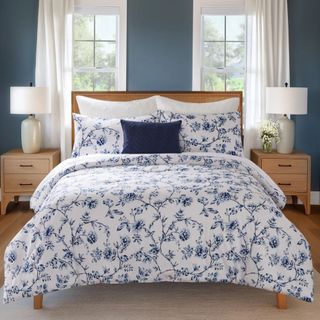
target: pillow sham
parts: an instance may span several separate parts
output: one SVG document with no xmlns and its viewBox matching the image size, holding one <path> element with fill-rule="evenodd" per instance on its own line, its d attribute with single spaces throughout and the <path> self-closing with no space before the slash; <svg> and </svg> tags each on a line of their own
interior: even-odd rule
<svg viewBox="0 0 320 320">
<path fill-rule="evenodd" d="M 235 112 L 216 114 L 209 114 L 199 115 L 191 114 L 187 115 L 159 110 L 157 112 L 157 117 L 161 122 L 165 122 L 181 120 L 182 122 L 180 134 L 180 144 L 182 152 L 210 152 L 221 153 L 239 156 L 243 155 L 241 131 L 241 116 L 239 112 Z"/>
<path fill-rule="evenodd" d="M 159 111 L 160 110 L 169 111 L 182 114 L 215 114 L 222 113 L 235 112 L 238 110 L 239 102 L 239 98 L 232 98 L 220 101 L 205 103 L 195 103 L 183 102 L 161 96 L 156 96 L 157 107 Z"/>
<path fill-rule="evenodd" d="M 157 153 L 181 153 L 179 141 L 179 134 L 181 127 L 182 120 L 166 123 L 152 123 L 122 120 L 121 119 L 121 124 L 123 131 L 124 141 L 122 153 L 134 154 Z"/>
<path fill-rule="evenodd" d="M 76 157 L 86 155 L 99 153 L 116 154 L 121 153 L 123 146 L 123 133 L 120 121 L 120 119 L 111 119 L 111 120 L 100 118 L 93 118 L 77 114 L 73 114 L 73 116 L 75 127 L 75 139 L 73 148 L 72 157 Z M 142 117 L 133 118 L 141 121 L 154 121 L 152 116 L 144 116 Z"/>
<path fill-rule="evenodd" d="M 77 101 L 81 115 L 85 115 L 85 116 L 102 118 L 107 119 L 115 119 L 128 118 L 140 116 L 149 115 L 156 111 L 157 109 L 156 99 L 155 96 L 149 98 L 137 100 L 128 101 L 122 102 L 124 101 L 109 101 L 90 98 L 82 96 L 76 96 Z"/>
</svg>

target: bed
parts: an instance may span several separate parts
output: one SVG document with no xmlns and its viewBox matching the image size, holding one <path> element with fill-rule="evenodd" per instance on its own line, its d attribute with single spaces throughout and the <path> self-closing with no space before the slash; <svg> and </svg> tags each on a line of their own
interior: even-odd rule
<svg viewBox="0 0 320 320">
<path fill-rule="evenodd" d="M 81 155 L 64 161 L 51 172 L 38 187 L 30 203 L 36 214 L 15 237 L 7 247 L 5 255 L 5 271 L 4 302 L 8 303 L 24 297 L 34 297 L 34 308 L 42 308 L 42 296 L 53 291 L 94 284 L 123 284 L 134 281 L 143 283 L 168 281 L 173 282 L 219 282 L 246 285 L 276 292 L 278 308 L 286 308 L 286 295 L 308 302 L 313 301 L 313 270 L 309 245 L 304 237 L 291 222 L 286 219 L 281 210 L 285 204 L 286 198 L 276 184 L 260 169 L 250 161 L 236 154 L 213 153 L 201 148 L 202 152 L 188 152 L 173 154 L 98 154 Z M 238 109 L 242 131 L 242 96 L 240 92 L 124 92 L 106 93 L 72 92 L 72 112 L 79 113 L 76 97 L 80 95 L 103 100 L 124 101 L 147 98 L 155 94 L 186 102 L 210 102 L 238 98 Z M 73 126 L 72 140 L 76 139 Z"/>
</svg>

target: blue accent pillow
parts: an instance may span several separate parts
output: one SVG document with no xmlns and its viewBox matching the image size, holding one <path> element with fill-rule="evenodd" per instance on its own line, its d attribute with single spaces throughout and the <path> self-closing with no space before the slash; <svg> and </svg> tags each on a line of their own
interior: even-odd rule
<svg viewBox="0 0 320 320">
<path fill-rule="evenodd" d="M 121 124 L 123 132 L 124 140 L 123 149 L 122 153 L 132 154 L 157 153 L 181 153 L 179 141 L 179 134 L 182 121 L 178 121 L 166 123 L 149 123 L 133 121 L 121 120 Z"/>
</svg>

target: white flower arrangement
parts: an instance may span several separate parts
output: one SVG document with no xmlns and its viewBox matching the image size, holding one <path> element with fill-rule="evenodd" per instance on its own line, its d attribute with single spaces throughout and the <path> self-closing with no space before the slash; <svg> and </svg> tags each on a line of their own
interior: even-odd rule
<svg viewBox="0 0 320 320">
<path fill-rule="evenodd" d="M 280 141 L 279 128 L 279 123 L 273 120 L 266 120 L 262 122 L 259 133 L 260 138 L 262 142 L 263 147 L 268 146 L 270 147 L 268 148 L 272 148 L 272 144 L 273 140 L 277 143 L 281 142 Z"/>
</svg>

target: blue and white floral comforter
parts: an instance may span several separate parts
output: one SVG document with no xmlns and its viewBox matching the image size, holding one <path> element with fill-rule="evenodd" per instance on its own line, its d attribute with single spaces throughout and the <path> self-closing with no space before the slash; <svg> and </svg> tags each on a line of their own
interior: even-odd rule
<svg viewBox="0 0 320 320">
<path fill-rule="evenodd" d="M 53 170 L 39 186 L 30 203 L 36 214 L 13 239 L 5 252 L 5 275 L 4 302 L 10 302 L 20 298 L 73 287 L 100 283 L 155 282 L 163 281 L 182 282 L 230 282 L 280 292 L 307 301 L 313 301 L 312 263 L 308 243 L 294 225 L 287 220 L 280 210 L 285 205 L 285 197 L 275 183 L 249 160 L 233 156 L 200 153 L 194 154 L 159 155 L 92 155 L 66 160 Z"/>
</svg>

